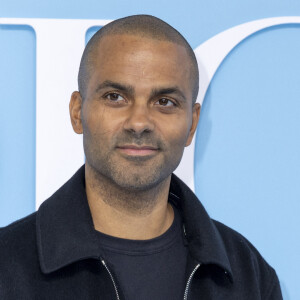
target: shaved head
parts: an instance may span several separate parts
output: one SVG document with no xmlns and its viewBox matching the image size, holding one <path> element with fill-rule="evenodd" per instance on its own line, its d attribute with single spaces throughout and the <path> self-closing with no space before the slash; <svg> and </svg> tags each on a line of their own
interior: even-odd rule
<svg viewBox="0 0 300 300">
<path fill-rule="evenodd" d="M 148 38 L 161 41 L 165 41 L 177 44 L 184 47 L 190 64 L 190 79 L 192 83 L 193 89 L 192 93 L 193 97 L 192 102 L 194 103 L 197 97 L 199 86 L 199 72 L 196 58 L 193 50 L 183 36 L 178 31 L 168 24 L 158 18 L 148 15 L 135 15 L 116 20 L 103 27 L 91 38 L 86 47 L 82 56 L 78 77 L 78 85 L 79 91 L 83 99 L 85 98 L 87 87 L 94 64 L 98 46 L 104 37 L 112 35 L 133 35 L 144 38 Z"/>
</svg>

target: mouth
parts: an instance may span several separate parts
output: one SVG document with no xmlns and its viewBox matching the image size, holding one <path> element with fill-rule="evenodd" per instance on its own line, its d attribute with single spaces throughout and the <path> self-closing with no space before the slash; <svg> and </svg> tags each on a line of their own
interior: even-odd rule
<svg viewBox="0 0 300 300">
<path fill-rule="evenodd" d="M 145 145 L 121 145 L 123 146 L 118 146 L 117 148 L 120 152 L 129 156 L 147 156 L 156 154 L 156 153 L 160 150 L 156 147 Z"/>
</svg>

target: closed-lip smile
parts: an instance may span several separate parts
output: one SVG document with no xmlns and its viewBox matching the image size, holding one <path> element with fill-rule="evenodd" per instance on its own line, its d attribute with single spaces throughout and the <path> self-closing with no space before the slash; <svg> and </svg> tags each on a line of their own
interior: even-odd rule
<svg viewBox="0 0 300 300">
<path fill-rule="evenodd" d="M 123 153 L 132 156 L 146 156 L 155 154 L 158 150 L 158 148 L 153 146 L 147 145 L 139 145 L 131 144 L 127 144 L 125 145 L 117 146 L 117 149 Z"/>
</svg>

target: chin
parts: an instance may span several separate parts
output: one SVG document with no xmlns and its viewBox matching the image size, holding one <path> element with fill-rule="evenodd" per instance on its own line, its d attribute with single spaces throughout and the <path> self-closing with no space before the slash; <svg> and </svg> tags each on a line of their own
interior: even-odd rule
<svg viewBox="0 0 300 300">
<path fill-rule="evenodd" d="M 127 173 L 125 177 L 122 176 L 121 178 L 117 176 L 117 178 L 113 178 L 114 183 L 120 187 L 129 191 L 145 191 L 154 188 L 154 187 L 159 185 L 165 178 L 161 178 L 161 176 L 157 176 L 157 174 L 153 176 L 149 176 L 149 174 L 147 177 L 143 176 L 146 173 L 142 174 L 128 174 Z"/>
</svg>

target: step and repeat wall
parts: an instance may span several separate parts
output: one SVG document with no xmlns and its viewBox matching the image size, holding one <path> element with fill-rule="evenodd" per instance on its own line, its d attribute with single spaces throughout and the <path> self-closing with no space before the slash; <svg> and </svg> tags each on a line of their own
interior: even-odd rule
<svg viewBox="0 0 300 300">
<path fill-rule="evenodd" d="M 300 251 L 300 93 L 300 2 L 296 0 L 286 1 L 233 0 L 223 1 L 173 1 L 167 0 L 143 2 L 137 0 L 87 1 L 4 1 L 0 2 L 0 226 L 4 226 L 35 211 L 39 205 L 72 175 L 84 162 L 81 137 L 73 133 L 68 114 L 68 103 L 72 91 L 78 89 L 76 80 L 80 57 L 85 44 L 97 29 L 114 19 L 134 14 L 151 14 L 164 20 L 180 31 L 195 50 L 200 70 L 200 91 L 198 100 L 202 105 L 200 120 L 194 143 L 186 149 L 182 162 L 176 172 L 195 192 L 212 217 L 237 230 L 250 240 L 277 272 L 285 299 L 300 299 L 299 279 Z"/>
</svg>

